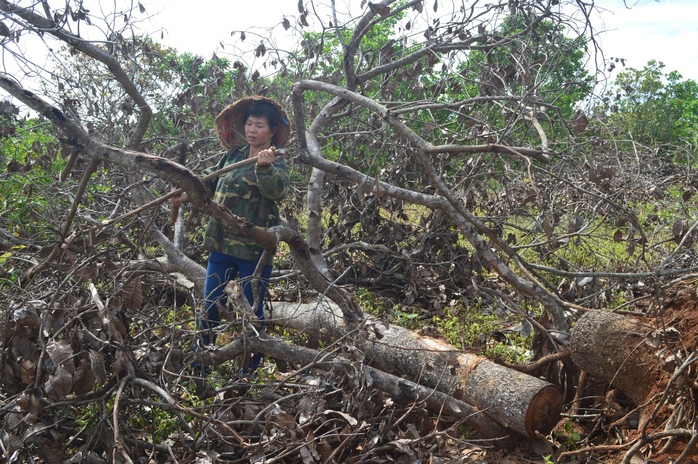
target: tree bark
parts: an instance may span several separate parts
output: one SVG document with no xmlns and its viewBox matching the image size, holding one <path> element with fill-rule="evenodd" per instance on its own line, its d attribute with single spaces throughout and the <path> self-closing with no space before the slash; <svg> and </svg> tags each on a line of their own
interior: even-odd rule
<svg viewBox="0 0 698 464">
<path fill-rule="evenodd" d="M 478 408 L 501 424 L 519 433 L 534 439 L 549 433 L 559 420 L 562 406 L 561 394 L 557 387 L 542 380 L 494 363 L 482 357 L 457 350 L 452 346 L 440 340 L 424 336 L 397 326 L 387 325 L 369 317 L 361 326 L 345 324 L 338 307 L 324 303 L 308 304 L 275 303 L 268 321 L 297 330 L 326 332 L 337 338 L 343 337 L 351 338 L 344 343 L 354 343 L 364 354 L 367 362 L 385 371 L 399 373 L 422 385 L 439 390 Z"/>
<path fill-rule="evenodd" d="M 651 338 L 652 327 L 634 318 L 604 311 L 590 311 L 580 317 L 573 330 L 570 341 L 570 351 L 573 362 L 597 381 L 608 383 L 619 389 L 638 406 L 646 402 L 652 388 L 668 378 L 656 354 L 658 347 L 655 339 Z"/>
</svg>

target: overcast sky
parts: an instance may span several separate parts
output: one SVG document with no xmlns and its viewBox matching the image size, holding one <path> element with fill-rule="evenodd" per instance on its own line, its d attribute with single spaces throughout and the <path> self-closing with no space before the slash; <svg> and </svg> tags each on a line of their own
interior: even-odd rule
<svg viewBox="0 0 698 464">
<path fill-rule="evenodd" d="M 698 0 L 612 0 L 594 0 L 601 12 L 591 19 L 595 29 L 607 31 L 598 35 L 605 58 L 616 57 L 624 58 L 627 65 L 641 70 L 649 60 L 655 59 L 665 64 L 665 72 L 677 71 L 686 79 L 698 80 Z M 140 0 L 146 10 L 136 32 L 150 34 L 154 40 L 173 47 L 181 52 L 188 51 L 208 58 L 215 52 L 228 58 L 232 52 L 230 32 L 253 28 L 246 42 L 252 47 L 260 41 L 254 37 L 254 31 L 265 34 L 268 27 L 278 25 L 286 14 L 294 23 L 298 18 L 297 0 Z M 39 39 L 26 39 L 16 44 L 21 49 L 20 54 L 31 59 L 39 66 L 47 64 L 46 51 Z M 25 76 L 24 71 L 18 71 L 10 54 L 0 54 L 0 70 L 16 76 L 28 89 L 38 91 L 33 75 Z M 110 4 L 101 0 L 85 0 L 94 18 L 99 17 L 102 8 Z M 360 0 L 335 0 L 339 9 L 346 9 L 345 4 L 351 5 L 355 16 L 361 15 Z M 439 0 L 443 12 L 445 2 L 462 0 Z M 331 0 L 316 0 L 316 4 L 327 4 Z M 0 90 L 0 100 L 6 93 Z M 227 43 L 226 48 L 220 46 Z"/>
<path fill-rule="evenodd" d="M 629 8 L 625 7 L 623 0 L 597 0 L 596 4 L 606 10 L 601 17 L 608 31 L 600 37 L 605 56 L 626 58 L 628 66 L 640 69 L 651 59 L 664 62 L 666 71 L 677 71 L 686 79 L 698 80 L 698 0 L 626 0 Z"/>
<path fill-rule="evenodd" d="M 625 57 L 627 66 L 641 69 L 652 58 L 665 63 L 665 71 L 678 70 L 684 78 L 698 80 L 698 0 L 596 0 L 596 5 L 604 12 L 593 20 L 596 28 L 608 30 L 599 37 L 605 57 Z M 189 51 L 209 58 L 215 50 L 225 55 L 226 49 L 221 50 L 219 43 L 227 41 L 232 30 L 242 30 L 252 26 L 258 26 L 261 33 L 264 27 L 279 24 L 284 14 L 294 17 L 298 15 L 297 0 L 259 0 L 230 2 L 179 0 L 141 0 L 151 14 L 161 10 L 161 12 L 142 24 L 143 28 L 152 31 L 162 28 L 163 38 L 154 34 L 153 38 L 182 51 Z M 361 0 L 343 0 L 357 9 Z"/>
</svg>

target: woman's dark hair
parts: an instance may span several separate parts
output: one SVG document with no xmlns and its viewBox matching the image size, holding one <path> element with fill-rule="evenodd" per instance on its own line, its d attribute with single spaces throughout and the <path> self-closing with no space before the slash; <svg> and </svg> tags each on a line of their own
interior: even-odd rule
<svg viewBox="0 0 698 464">
<path fill-rule="evenodd" d="M 269 103 L 264 101 L 255 101 L 243 114 L 242 121 L 246 122 L 249 116 L 258 117 L 266 117 L 270 129 L 275 130 L 279 125 L 279 112 L 276 107 Z"/>
</svg>

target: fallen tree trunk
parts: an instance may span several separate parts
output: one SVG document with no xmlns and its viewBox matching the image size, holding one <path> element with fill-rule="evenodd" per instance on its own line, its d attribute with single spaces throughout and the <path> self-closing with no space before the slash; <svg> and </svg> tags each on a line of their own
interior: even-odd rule
<svg viewBox="0 0 698 464">
<path fill-rule="evenodd" d="M 338 307 L 327 303 L 307 304 L 275 303 L 268 320 L 275 324 L 303 331 L 317 331 L 328 333 L 334 338 L 347 337 L 364 353 L 367 363 L 389 372 L 396 372 L 408 376 L 419 384 L 436 389 L 476 407 L 506 427 L 533 439 L 537 439 L 548 434 L 559 421 L 562 405 L 561 393 L 557 387 L 542 380 L 494 363 L 482 357 L 457 350 L 452 346 L 440 340 L 421 336 L 412 331 L 393 325 L 387 326 L 380 322 L 369 318 L 359 326 L 350 326 L 345 324 Z"/>
<path fill-rule="evenodd" d="M 327 371 L 334 369 L 354 374 L 357 367 L 361 370 L 369 385 L 389 394 L 394 401 L 402 403 L 423 402 L 431 409 L 459 419 L 498 445 L 504 445 L 510 440 L 510 431 L 473 406 L 444 393 L 392 375 L 361 363 L 354 362 L 331 353 L 319 351 L 309 348 L 291 344 L 282 340 L 270 337 L 263 333 L 258 337 L 248 333 L 214 353 L 209 361 L 215 363 L 220 363 L 250 352 L 262 352 L 277 359 Z"/>
<path fill-rule="evenodd" d="M 621 391 L 638 406 L 643 405 L 648 399 L 654 387 L 663 390 L 668 380 L 668 375 L 656 353 L 661 353 L 659 340 L 652 336 L 656 329 L 633 317 L 602 311 L 590 311 L 579 318 L 572 332 L 569 346 L 573 362 L 597 381 L 610 384 Z"/>
</svg>

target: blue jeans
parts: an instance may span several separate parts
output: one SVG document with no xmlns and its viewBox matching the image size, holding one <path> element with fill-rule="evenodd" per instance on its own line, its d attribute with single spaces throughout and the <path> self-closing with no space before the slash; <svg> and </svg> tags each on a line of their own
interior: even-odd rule
<svg viewBox="0 0 698 464">
<path fill-rule="evenodd" d="M 218 304 L 225 306 L 227 299 L 224 289 L 229 281 L 239 277 L 243 292 L 251 306 L 254 302 L 253 289 L 249 279 L 253 274 L 257 264 L 256 262 L 241 259 L 217 252 L 212 251 L 208 261 L 204 291 L 204 304 L 200 316 L 200 324 L 203 331 L 201 340 L 204 345 L 215 342 L 215 334 L 210 330 L 219 325 L 220 317 Z M 267 265 L 263 269 L 259 284 L 260 294 L 259 306 L 255 309 L 255 313 L 261 323 L 263 329 L 265 326 L 264 309 L 263 304 L 266 291 L 266 287 L 272 272 L 272 265 Z M 260 352 L 253 356 L 249 367 L 249 371 L 255 371 L 262 357 Z"/>
</svg>

